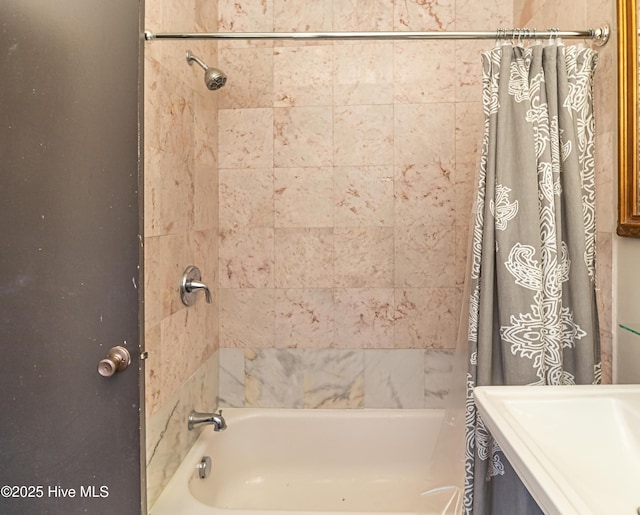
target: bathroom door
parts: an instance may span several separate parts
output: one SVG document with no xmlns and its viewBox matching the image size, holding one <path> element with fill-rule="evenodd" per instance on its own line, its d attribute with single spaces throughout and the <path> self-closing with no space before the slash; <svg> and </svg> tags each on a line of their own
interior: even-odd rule
<svg viewBox="0 0 640 515">
<path fill-rule="evenodd" d="M 0 0 L 0 514 L 5 515 L 140 514 L 144 507 L 141 458 L 141 374 L 139 324 L 139 295 L 138 100 L 141 6 L 134 0 Z M 132 360 L 129 368 L 107 379 L 97 373 L 98 362 L 117 344 L 129 349 Z"/>
</svg>

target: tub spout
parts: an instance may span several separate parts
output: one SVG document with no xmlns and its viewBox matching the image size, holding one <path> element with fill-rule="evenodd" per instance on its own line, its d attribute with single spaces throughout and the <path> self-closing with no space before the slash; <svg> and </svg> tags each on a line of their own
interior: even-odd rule
<svg viewBox="0 0 640 515">
<path fill-rule="evenodd" d="M 188 418 L 188 429 L 191 430 L 202 425 L 213 425 L 213 431 L 224 431 L 227 427 L 226 422 L 222 415 L 222 409 L 217 413 L 204 413 L 192 411 Z"/>
</svg>

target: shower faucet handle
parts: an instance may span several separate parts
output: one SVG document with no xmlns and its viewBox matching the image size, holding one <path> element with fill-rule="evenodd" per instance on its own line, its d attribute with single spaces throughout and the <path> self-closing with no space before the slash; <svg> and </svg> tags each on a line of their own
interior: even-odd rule
<svg viewBox="0 0 640 515">
<path fill-rule="evenodd" d="M 201 281 L 201 274 L 199 269 L 194 266 L 188 266 L 185 270 L 181 279 L 180 290 L 182 302 L 187 306 L 195 304 L 197 292 L 202 290 L 205 292 L 206 302 L 210 304 L 212 301 L 212 296 L 209 287 Z"/>
<path fill-rule="evenodd" d="M 199 281 L 192 280 L 187 282 L 186 289 L 187 293 L 195 292 L 200 290 L 204 290 L 205 294 L 206 302 L 210 304 L 212 303 L 212 298 L 210 290 L 207 285 Z"/>
</svg>

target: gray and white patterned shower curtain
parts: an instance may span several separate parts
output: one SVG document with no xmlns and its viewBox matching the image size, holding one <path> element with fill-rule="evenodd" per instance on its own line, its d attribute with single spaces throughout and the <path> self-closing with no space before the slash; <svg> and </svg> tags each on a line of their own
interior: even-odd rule
<svg viewBox="0 0 640 515">
<path fill-rule="evenodd" d="M 522 515 L 540 512 L 476 413 L 472 395 L 475 385 L 538 385 L 591 384 L 600 382 L 600 348 L 595 293 L 595 225 L 594 128 L 592 84 L 597 55 L 592 49 L 552 44 L 523 48 L 506 44 L 483 53 L 483 99 L 485 123 L 472 244 L 469 328 L 468 334 L 469 354 L 465 423 L 466 427 L 465 486 L 463 506 L 464 514 Z"/>
</svg>

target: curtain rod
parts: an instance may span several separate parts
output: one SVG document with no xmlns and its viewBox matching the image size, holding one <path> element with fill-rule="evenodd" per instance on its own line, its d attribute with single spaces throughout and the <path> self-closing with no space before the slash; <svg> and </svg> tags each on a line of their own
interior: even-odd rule
<svg viewBox="0 0 640 515">
<path fill-rule="evenodd" d="M 166 39 L 202 39 L 225 40 L 394 40 L 417 39 L 447 40 L 466 39 L 513 39 L 517 40 L 528 39 L 564 38 L 569 39 L 593 39 L 596 45 L 602 46 L 609 40 L 610 28 L 606 25 L 601 27 L 578 31 L 564 31 L 556 29 L 547 29 L 541 32 L 535 29 L 521 28 L 505 29 L 501 28 L 494 31 L 454 31 L 432 32 L 280 32 L 235 33 L 231 32 L 205 33 L 154 33 L 150 31 L 145 31 L 144 36 L 147 41 Z"/>
</svg>

